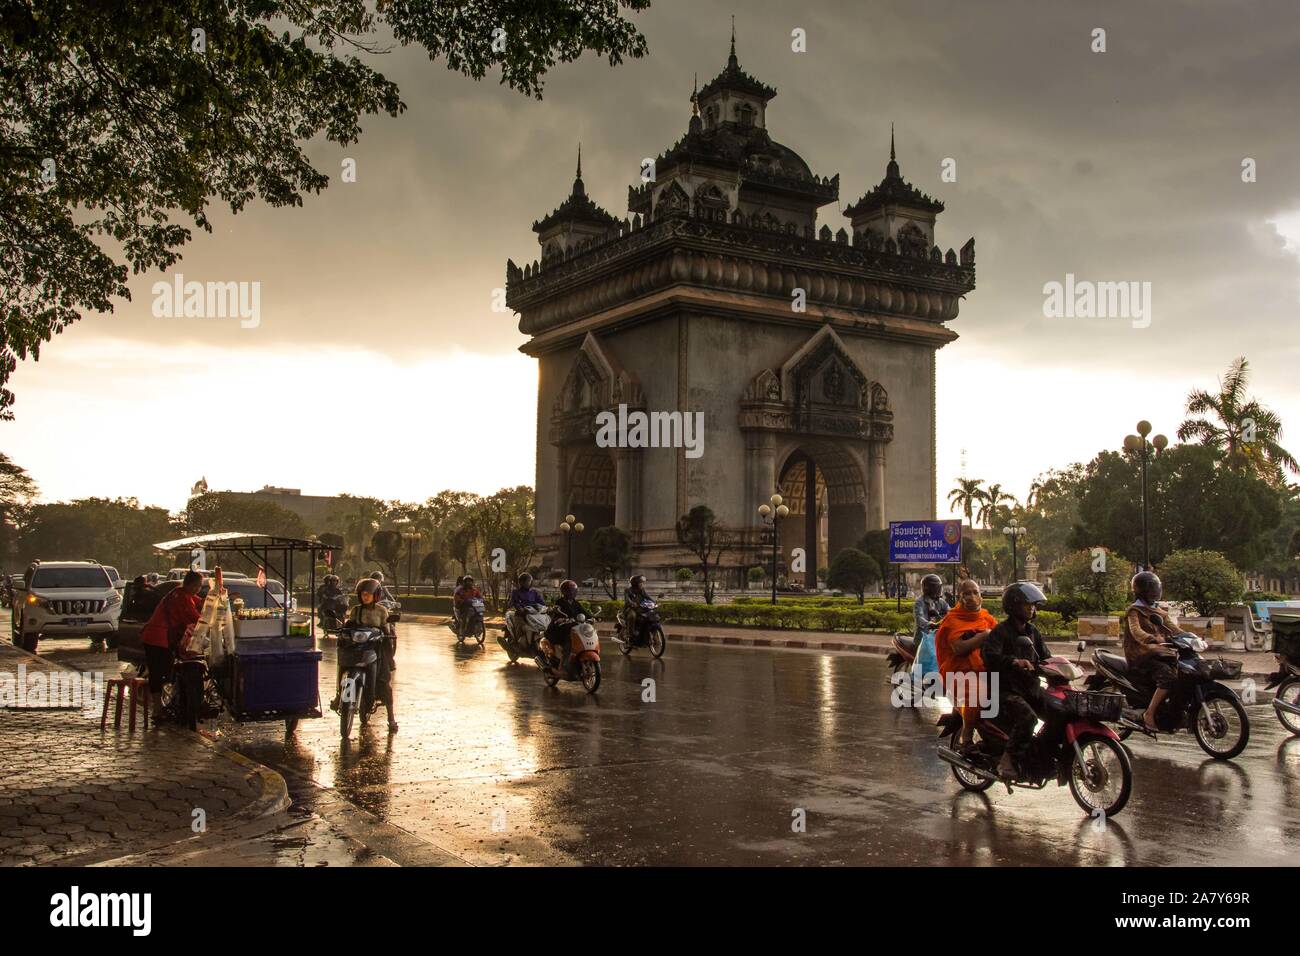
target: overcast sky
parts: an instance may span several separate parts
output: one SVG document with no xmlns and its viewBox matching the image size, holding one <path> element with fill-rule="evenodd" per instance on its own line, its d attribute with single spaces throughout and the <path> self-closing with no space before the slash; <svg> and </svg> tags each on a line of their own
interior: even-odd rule
<svg viewBox="0 0 1300 956">
<path fill-rule="evenodd" d="M 649 39 L 650 56 L 613 69 L 592 55 L 552 71 L 540 103 L 487 80 L 474 84 L 410 48 L 373 59 L 401 88 L 408 110 L 398 118 L 370 117 L 358 146 L 311 145 L 312 158 L 334 181 L 297 210 L 254 207 L 194 239 L 177 271 L 188 279 L 261 282 L 261 326 L 242 330 L 235 320 L 153 318 L 152 274 L 133 280 L 133 301 L 81 322 L 14 374 L 17 421 L 0 424 L 0 447 L 39 481 L 45 499 L 122 495 L 178 509 L 200 475 L 215 489 L 251 490 L 269 484 L 418 501 L 448 486 L 481 492 L 533 480 L 534 363 L 520 354 L 515 315 L 490 310 L 509 256 L 522 264 L 538 255 L 530 225 L 568 194 L 579 140 L 588 195 L 620 217 L 642 157 L 657 155 L 685 132 L 693 74 L 704 84 L 724 67 L 733 11 L 741 67 L 779 90 L 766 115 L 772 137 L 799 152 L 817 174 L 841 174 L 841 201 L 820 211 L 833 230 L 848 223 L 839 213 L 883 177 L 892 120 L 903 177 L 946 203 L 936 235 L 943 249 L 977 237 L 977 284 L 952 326 L 962 337 L 939 353 L 939 514 L 965 454 L 967 472 L 1023 495 L 1035 474 L 1116 447 L 1142 416 L 1173 437 L 1189 387 L 1211 387 L 1236 354 L 1253 364 L 1252 391 L 1283 417 L 1291 450 L 1300 454 L 1300 116 L 1300 12 L 1294 2 L 1032 2 L 661 2 L 634 19 Z M 1152 320 L 1044 318 L 1044 283 L 1077 280 L 1151 282 Z M 165 424 L 183 406 L 204 413 L 187 444 Z M 378 415 L 390 440 L 350 452 Z M 463 450 L 451 440 L 465 415 L 483 431 Z M 338 182 L 343 158 L 357 160 L 357 182 Z M 793 29 L 807 30 L 807 53 L 791 52 Z M 956 160 L 957 182 L 939 181 L 943 159 Z M 1094 28 L 1106 29 L 1106 53 L 1092 53 Z M 1256 161 L 1257 182 L 1242 182 L 1243 159 Z M 320 424 L 340 452 L 321 454 Z"/>
</svg>

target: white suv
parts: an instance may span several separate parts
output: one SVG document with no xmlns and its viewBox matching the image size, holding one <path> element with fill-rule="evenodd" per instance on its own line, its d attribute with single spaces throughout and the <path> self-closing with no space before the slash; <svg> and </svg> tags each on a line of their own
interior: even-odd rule
<svg viewBox="0 0 1300 956">
<path fill-rule="evenodd" d="M 104 636 L 116 633 L 123 598 L 101 564 L 85 561 L 37 561 L 30 567 L 20 590 L 16 590 L 12 614 L 12 631 L 14 643 L 34 652 L 40 635 L 79 635 Z"/>
</svg>

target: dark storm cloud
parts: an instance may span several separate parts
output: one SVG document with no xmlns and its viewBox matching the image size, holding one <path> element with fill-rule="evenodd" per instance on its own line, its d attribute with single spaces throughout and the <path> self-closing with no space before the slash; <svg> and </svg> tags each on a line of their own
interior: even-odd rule
<svg viewBox="0 0 1300 956">
<path fill-rule="evenodd" d="M 299 210 L 258 210 L 222 220 L 216 236 L 197 239 L 181 267 L 189 279 L 262 279 L 264 319 L 256 347 L 309 335 L 327 342 L 363 341 L 398 354 L 433 348 L 450 338 L 477 350 L 511 349 L 521 341 L 511 315 L 490 312 L 491 289 L 503 284 L 506 257 L 522 264 L 538 254 L 530 223 L 558 205 L 570 188 L 579 140 L 588 194 L 619 217 L 641 158 L 659 153 L 685 132 L 693 74 L 704 84 L 724 66 L 733 11 L 741 66 L 780 91 L 767 113 L 771 135 L 799 152 L 818 174 L 841 173 L 841 207 L 855 200 L 883 176 L 892 120 L 904 177 L 947 203 L 937 235 L 943 249 L 977 236 L 978 285 L 954 326 L 968 343 L 991 346 L 1010 337 L 1044 356 L 1068 355 L 1074 363 L 1130 361 L 1131 352 L 1196 349 L 1215 370 L 1240 351 L 1264 358 L 1292 346 L 1300 264 L 1264 222 L 1300 206 L 1295 95 L 1300 86 L 1300 17 L 1293 2 L 1205 3 L 681 3 L 663 0 L 637 19 L 649 40 L 651 56 L 613 69 L 594 56 L 554 70 L 538 103 L 488 81 L 476 84 L 429 62 L 420 50 L 398 49 L 374 63 L 400 85 L 409 110 L 397 119 L 371 118 L 360 144 L 344 151 L 321 143 L 311 150 L 319 166 L 336 175 L 342 156 L 358 159 L 358 183 L 337 182 Z M 1155 321 L 1144 331 L 1124 321 L 1044 319 L 1042 286 L 1071 273 L 1082 279 L 1151 281 Z M 122 335 L 147 333 L 150 276 L 112 324 Z M 1241 183 L 1242 157 L 1258 161 L 1259 182 Z M 791 30 L 807 30 L 808 53 L 790 51 Z M 957 160 L 958 182 L 940 182 L 940 162 Z M 1089 51 L 1094 27 L 1106 29 L 1107 53 Z M 821 212 L 834 229 L 846 222 L 831 205 Z"/>
</svg>

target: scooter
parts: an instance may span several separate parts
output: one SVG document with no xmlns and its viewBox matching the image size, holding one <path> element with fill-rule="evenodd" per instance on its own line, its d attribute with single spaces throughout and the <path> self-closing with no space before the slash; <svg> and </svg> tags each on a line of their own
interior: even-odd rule
<svg viewBox="0 0 1300 956">
<path fill-rule="evenodd" d="M 1267 688 L 1276 688 L 1272 704 L 1279 721 L 1293 736 L 1300 736 L 1300 636 L 1283 632 L 1275 622 L 1274 627 L 1274 650 L 1279 669 L 1269 677 Z"/>
<path fill-rule="evenodd" d="M 893 681 L 893 675 L 900 673 L 909 673 L 915 661 L 918 641 L 916 637 L 900 632 L 895 632 L 891 640 L 891 650 L 887 657 L 887 661 L 891 669 L 891 684 Z"/>
<path fill-rule="evenodd" d="M 505 619 L 505 628 L 497 640 L 509 657 L 511 663 L 516 663 L 521 656 L 534 656 L 540 641 L 553 621 L 541 605 L 533 605 L 526 608 L 522 614 L 513 609 L 507 612 Z"/>
<path fill-rule="evenodd" d="M 337 595 L 322 597 L 318 612 L 318 624 L 323 633 L 327 636 L 337 636 L 344 626 L 346 619 L 348 607 L 348 596 L 341 592 Z"/>
<path fill-rule="evenodd" d="M 1044 789 L 1050 781 L 1060 786 L 1067 784 L 1076 803 L 1089 815 L 1113 816 L 1122 810 L 1131 796 L 1133 776 L 1130 759 L 1117 734 L 1102 722 L 1120 720 L 1124 701 L 1120 695 L 1076 690 L 1068 685 L 1083 676 L 1083 670 L 1065 657 L 1054 656 L 1038 664 L 1036 673 L 1046 681 L 1043 699 L 1055 718 L 1043 723 L 1034 738 L 1016 780 L 1006 783 L 1009 793 L 1013 785 L 1029 789 Z M 962 717 L 958 710 L 939 718 L 940 736 L 949 740 L 938 748 L 939 757 L 950 765 L 953 775 L 965 790 L 984 792 L 1000 780 L 996 770 L 1010 737 L 994 718 L 981 718 L 976 728 L 975 747 L 961 750 Z"/>
<path fill-rule="evenodd" d="M 647 647 L 654 658 L 661 659 L 666 650 L 666 637 L 661 624 L 657 602 L 646 597 L 638 606 L 637 626 L 634 633 L 629 633 L 623 612 L 617 613 L 613 639 L 619 646 L 622 654 L 628 656 L 635 647 Z"/>
<path fill-rule="evenodd" d="M 485 605 L 483 600 L 479 598 L 471 598 L 468 609 L 464 613 L 463 619 L 453 616 L 456 620 L 457 625 L 455 629 L 457 642 L 463 644 L 467 637 L 474 637 L 481 647 L 485 641 Z"/>
<path fill-rule="evenodd" d="M 354 718 L 359 714 L 363 725 L 367 723 L 370 715 L 378 706 L 380 655 L 384 653 L 383 643 L 388 638 L 383 629 L 348 623 L 338 635 L 338 696 L 331 706 L 339 712 L 341 737 L 346 742 L 350 736 Z"/>
<path fill-rule="evenodd" d="M 588 694 L 595 694 L 601 684 L 601 668 L 598 636 L 594 624 L 595 618 L 580 614 L 574 619 L 559 617 L 555 623 L 566 635 L 570 643 L 570 652 L 567 666 L 563 663 L 561 650 L 544 635 L 539 642 L 535 657 L 547 686 L 554 687 L 562 680 L 581 682 Z"/>
<path fill-rule="evenodd" d="M 1177 650 L 1178 687 L 1165 698 L 1156 712 L 1156 723 L 1160 733 L 1174 733 L 1184 728 L 1192 732 L 1199 746 L 1213 758 L 1223 760 L 1234 758 L 1244 750 L 1249 740 L 1249 719 L 1237 694 L 1219 681 L 1240 677 L 1242 662 L 1222 659 L 1204 660 L 1197 653 L 1208 649 L 1206 642 L 1192 634 L 1180 633 L 1168 643 Z M 1096 671 L 1086 682 L 1090 690 L 1119 692 L 1135 711 L 1145 711 L 1152 697 L 1152 689 L 1135 685 L 1130 678 L 1124 655 L 1098 650 L 1092 655 Z M 1156 739 L 1157 733 L 1147 728 L 1140 714 L 1129 713 L 1122 718 L 1120 736 L 1123 740 L 1136 731 Z"/>
</svg>

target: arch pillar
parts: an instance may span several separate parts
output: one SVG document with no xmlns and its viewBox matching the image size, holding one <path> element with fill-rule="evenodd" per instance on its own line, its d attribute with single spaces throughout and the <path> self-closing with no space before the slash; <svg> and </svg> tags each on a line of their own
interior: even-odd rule
<svg viewBox="0 0 1300 956">
<path fill-rule="evenodd" d="M 886 528 L 885 485 L 886 445 L 884 441 L 875 440 L 868 443 L 868 493 L 866 505 L 866 521 L 869 530 L 880 530 Z"/>
</svg>

